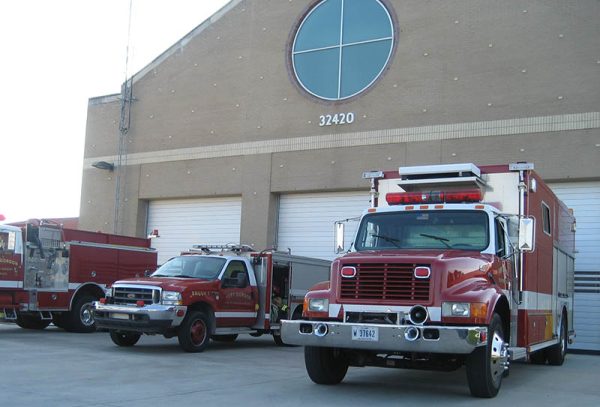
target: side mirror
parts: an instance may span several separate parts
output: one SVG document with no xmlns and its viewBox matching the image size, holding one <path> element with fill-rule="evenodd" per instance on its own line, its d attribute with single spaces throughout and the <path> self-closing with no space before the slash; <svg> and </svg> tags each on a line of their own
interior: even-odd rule
<svg viewBox="0 0 600 407">
<path fill-rule="evenodd" d="M 344 252 L 344 231 L 345 227 L 344 222 L 340 221 L 336 221 L 334 226 L 335 230 L 335 246 L 334 250 L 336 254 L 338 254 Z"/>
<path fill-rule="evenodd" d="M 521 218 L 519 222 L 519 232 L 518 247 L 520 251 L 526 252 L 530 252 L 534 250 L 534 242 L 535 224 L 535 220 L 532 218 Z"/>
</svg>

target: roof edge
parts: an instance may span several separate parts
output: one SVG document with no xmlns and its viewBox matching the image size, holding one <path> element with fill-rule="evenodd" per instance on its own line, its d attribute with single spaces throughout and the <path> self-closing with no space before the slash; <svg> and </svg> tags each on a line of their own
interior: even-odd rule
<svg viewBox="0 0 600 407">
<path fill-rule="evenodd" d="M 155 68 L 168 58 L 184 47 L 194 38 L 210 26 L 219 20 L 227 13 L 244 0 L 231 0 L 216 12 L 193 29 L 165 51 L 158 56 L 138 72 L 132 75 L 132 79 L 134 84 Z"/>
</svg>

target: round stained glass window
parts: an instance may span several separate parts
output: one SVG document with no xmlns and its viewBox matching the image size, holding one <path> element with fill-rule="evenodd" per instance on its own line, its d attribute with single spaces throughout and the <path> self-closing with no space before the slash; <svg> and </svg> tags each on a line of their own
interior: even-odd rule
<svg viewBox="0 0 600 407">
<path fill-rule="evenodd" d="M 390 60 L 394 44 L 394 32 L 392 18 L 386 7 L 378 0 L 323 0 L 315 5 L 309 12 L 299 26 L 294 39 L 291 58 L 293 70 L 301 87 L 314 96 L 327 100 L 343 100 L 359 94 L 373 84 L 383 71 Z"/>
</svg>

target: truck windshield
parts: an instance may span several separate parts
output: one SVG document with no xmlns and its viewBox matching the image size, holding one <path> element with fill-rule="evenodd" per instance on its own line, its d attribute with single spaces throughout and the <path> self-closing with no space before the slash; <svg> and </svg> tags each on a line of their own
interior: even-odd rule
<svg viewBox="0 0 600 407">
<path fill-rule="evenodd" d="M 359 227 L 355 247 L 357 251 L 368 250 L 422 249 L 453 249 L 481 251 L 487 248 L 489 243 L 489 218 L 485 212 L 472 210 L 441 210 L 439 211 L 411 211 L 388 213 L 375 213 L 364 216 Z"/>
<path fill-rule="evenodd" d="M 225 258 L 219 258 L 203 256 L 179 256 L 171 259 L 156 270 L 151 276 L 154 277 L 179 277 L 186 278 L 211 279 L 216 279 L 226 262 Z"/>
</svg>

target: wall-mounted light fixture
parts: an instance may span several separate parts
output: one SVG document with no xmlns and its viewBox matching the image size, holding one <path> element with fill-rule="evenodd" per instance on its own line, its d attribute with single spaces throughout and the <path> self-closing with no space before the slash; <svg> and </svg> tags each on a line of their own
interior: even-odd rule
<svg viewBox="0 0 600 407">
<path fill-rule="evenodd" d="M 92 167 L 103 170 L 113 171 L 115 166 L 114 165 L 113 163 L 109 163 L 105 161 L 99 161 L 92 163 Z"/>
</svg>

